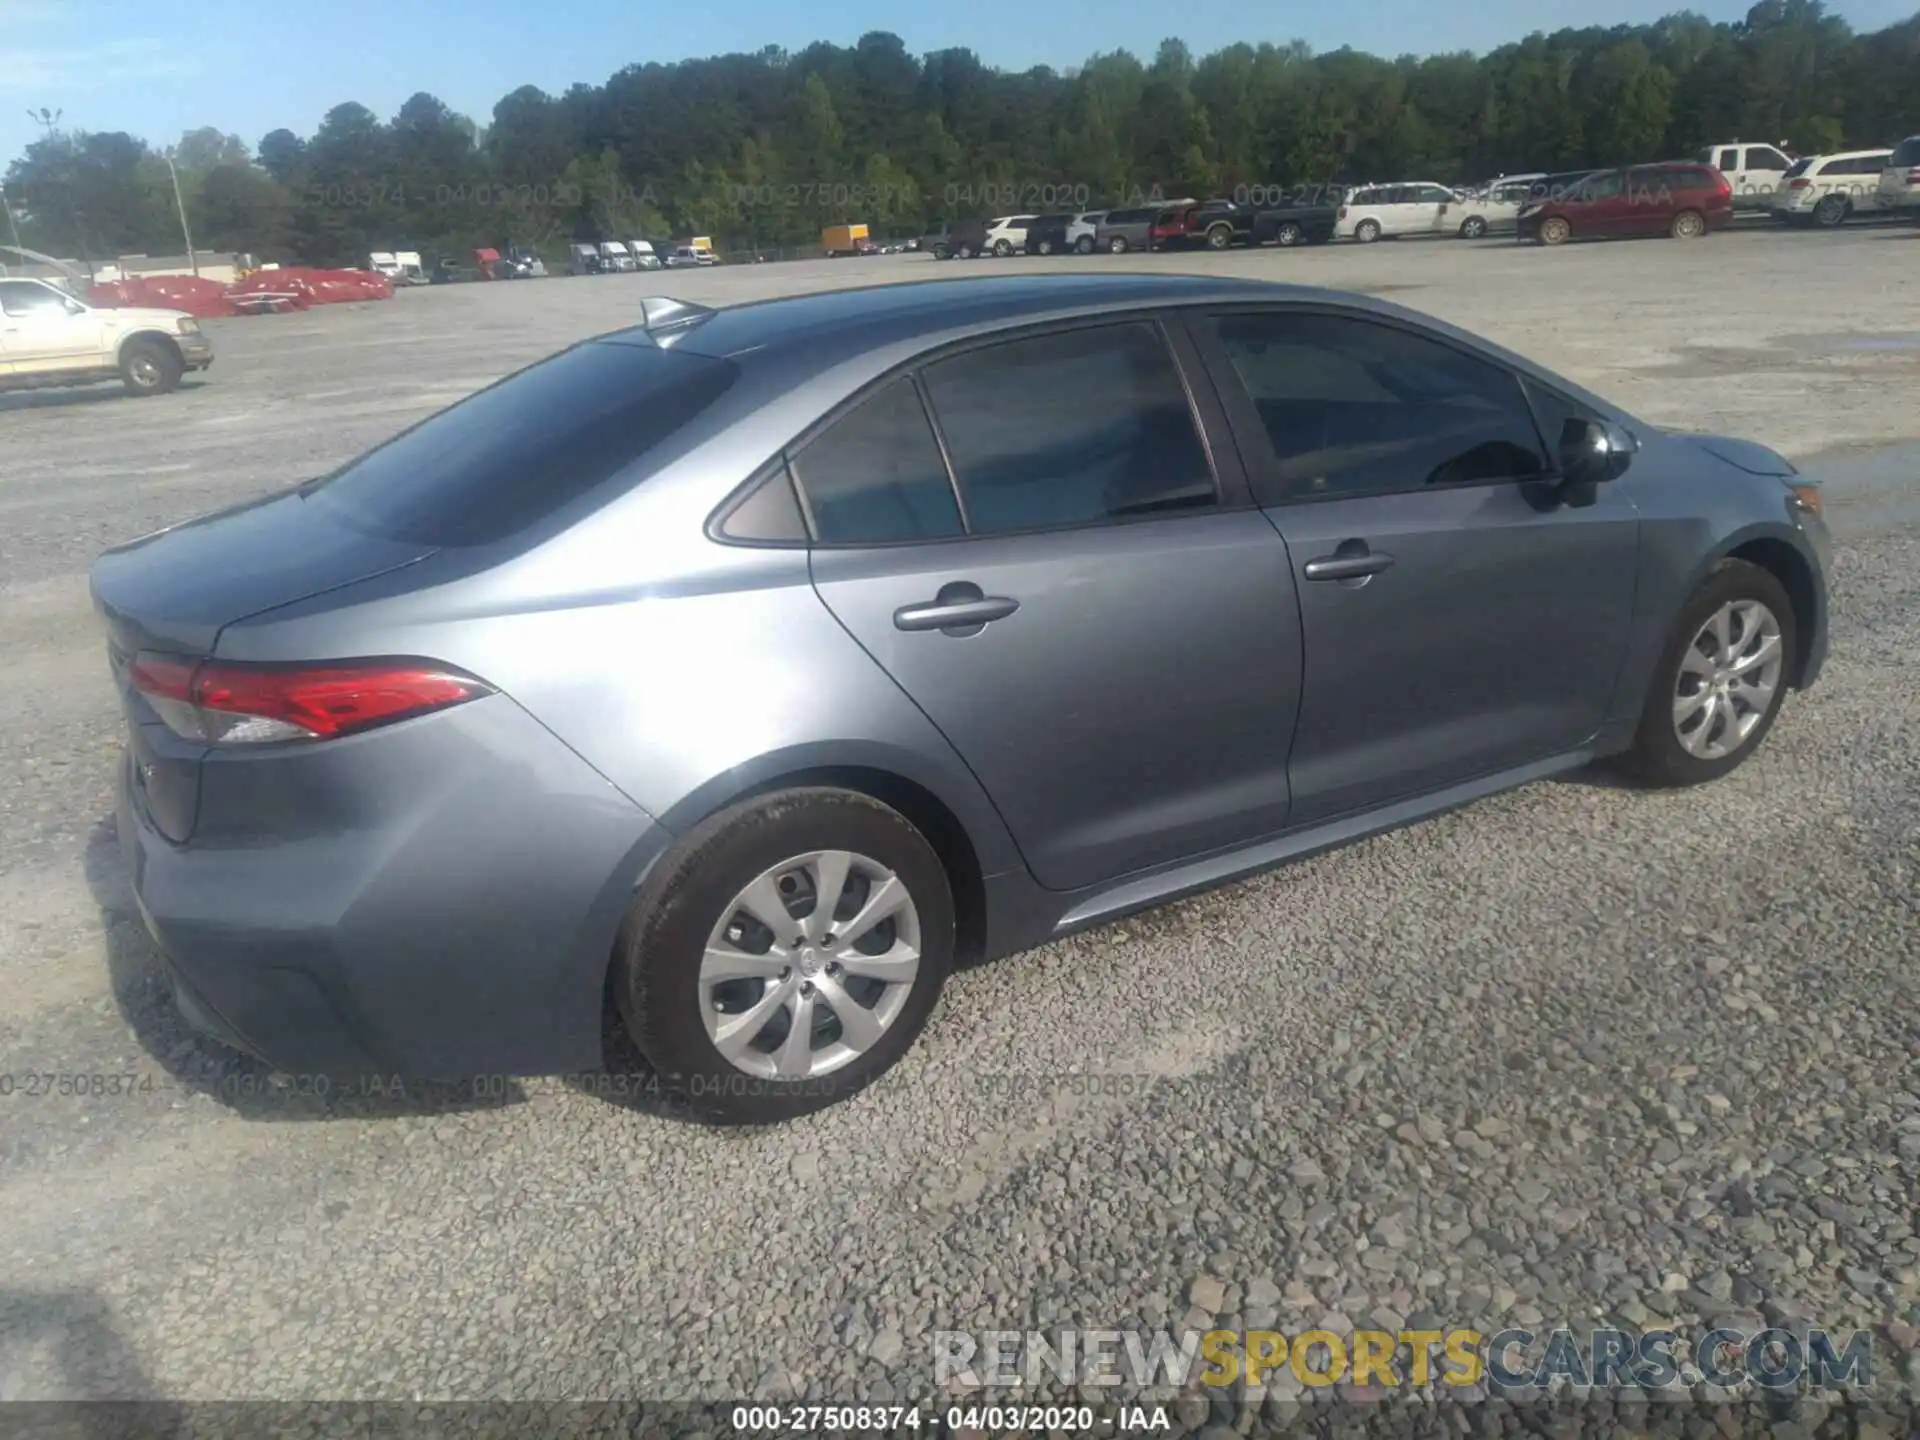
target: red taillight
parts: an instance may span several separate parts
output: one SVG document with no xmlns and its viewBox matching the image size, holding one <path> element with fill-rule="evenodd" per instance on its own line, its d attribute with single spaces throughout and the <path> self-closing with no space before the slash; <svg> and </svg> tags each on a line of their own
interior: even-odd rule
<svg viewBox="0 0 1920 1440">
<path fill-rule="evenodd" d="M 1915 167 L 1909 170 L 1907 177 L 1907 183 L 1911 186 L 1920 186 L 1920 167 Z"/>
<path fill-rule="evenodd" d="M 1347 218 L 1348 214 L 1348 208 L 1344 205 L 1339 208 L 1338 214 L 1338 218 L 1343 219 Z"/>
<path fill-rule="evenodd" d="M 1812 184 L 1811 180 L 1805 177 L 1799 177 L 1788 182 L 1788 189 L 1799 190 L 1807 188 Z"/>
<path fill-rule="evenodd" d="M 311 666 L 244 665 L 209 661 L 196 665 L 163 656 L 141 654 L 130 667 L 129 680 L 173 731 L 188 739 L 223 745 L 329 739 L 461 703 L 493 692 L 483 682 L 422 661 L 370 661 Z"/>
<path fill-rule="evenodd" d="M 1721 195 L 1730 197 L 1733 193 L 1730 181 L 1723 173 L 1716 172 L 1716 192 Z"/>
</svg>

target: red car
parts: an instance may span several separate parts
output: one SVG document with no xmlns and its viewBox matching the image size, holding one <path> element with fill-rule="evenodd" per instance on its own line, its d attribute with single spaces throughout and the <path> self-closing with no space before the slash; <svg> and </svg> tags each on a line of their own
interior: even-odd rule
<svg viewBox="0 0 1920 1440">
<path fill-rule="evenodd" d="M 1527 204 L 1516 219 L 1519 238 L 1554 246 L 1570 239 L 1617 238 L 1645 235 L 1668 235 L 1678 239 L 1696 238 L 1729 225 L 1732 219 L 1732 188 L 1726 176 L 1710 165 L 1691 162 L 1670 162 L 1596 171 L 1562 193 Z"/>
</svg>

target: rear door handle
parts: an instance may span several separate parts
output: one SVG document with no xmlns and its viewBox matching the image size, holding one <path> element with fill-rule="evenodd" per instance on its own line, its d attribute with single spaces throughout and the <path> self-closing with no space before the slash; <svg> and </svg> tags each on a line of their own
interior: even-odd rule
<svg viewBox="0 0 1920 1440">
<path fill-rule="evenodd" d="M 1309 561 L 1304 568 L 1305 577 L 1311 581 L 1363 581 L 1394 565 L 1394 556 L 1366 549 L 1363 542 L 1346 542 L 1332 555 Z"/>
<path fill-rule="evenodd" d="M 959 636 L 975 634 L 986 624 L 1011 616 L 1019 607 L 1019 601 L 1009 597 L 986 596 L 978 587 L 966 582 L 956 582 L 942 587 L 933 601 L 900 607 L 893 616 L 896 629 L 909 632 L 937 630 Z"/>
</svg>

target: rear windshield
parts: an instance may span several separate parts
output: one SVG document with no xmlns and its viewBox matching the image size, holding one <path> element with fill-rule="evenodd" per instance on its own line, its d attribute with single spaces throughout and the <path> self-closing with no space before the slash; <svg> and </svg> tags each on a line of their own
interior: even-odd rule
<svg viewBox="0 0 1920 1440">
<path fill-rule="evenodd" d="M 1920 135 L 1903 140 L 1894 150 L 1888 162 L 1889 166 L 1920 166 Z"/>
<path fill-rule="evenodd" d="M 1812 156 L 1794 161 L 1783 174 L 1783 178 L 1792 178 L 1804 174 L 1814 162 Z"/>
<path fill-rule="evenodd" d="M 519 372 L 442 411 L 311 486 L 306 493 L 359 530 L 435 546 L 482 545 L 509 538 L 539 523 L 619 473 L 711 405 L 733 382 L 738 371 L 727 361 L 629 342 L 598 341 L 581 344 Z"/>
</svg>

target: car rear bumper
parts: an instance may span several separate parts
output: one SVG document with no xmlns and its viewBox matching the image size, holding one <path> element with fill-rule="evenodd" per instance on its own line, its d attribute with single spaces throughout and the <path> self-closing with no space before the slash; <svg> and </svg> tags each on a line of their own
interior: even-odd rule
<svg viewBox="0 0 1920 1440">
<path fill-rule="evenodd" d="M 666 832 L 511 701 L 496 697 L 343 741 L 207 762 L 194 840 L 175 846 L 147 818 L 127 762 L 119 791 L 118 830 L 141 914 L 158 947 L 181 1014 L 193 1026 L 290 1074 L 345 1078 L 372 1074 L 439 1079 L 559 1073 L 598 1066 L 604 981 L 616 934 L 639 878 L 670 840 Z"/>
</svg>

